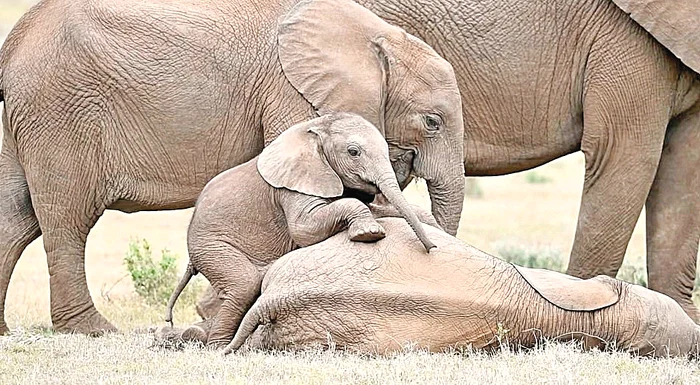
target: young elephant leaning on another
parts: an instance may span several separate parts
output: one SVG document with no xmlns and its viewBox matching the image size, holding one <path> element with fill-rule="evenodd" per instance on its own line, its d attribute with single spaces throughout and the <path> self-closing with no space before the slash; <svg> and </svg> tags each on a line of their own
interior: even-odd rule
<svg viewBox="0 0 700 385">
<path fill-rule="evenodd" d="M 224 301 L 213 319 L 206 345 L 216 346 L 230 342 L 241 319 L 259 294 L 261 282 L 269 265 L 296 246 L 303 247 L 317 243 L 347 228 L 349 240 L 371 242 L 385 237 L 384 230 L 375 220 L 367 205 L 356 199 L 342 196 L 355 189 L 371 197 L 380 192 L 410 224 L 426 251 L 434 246 L 427 237 L 419 220 L 402 194 L 390 162 L 387 144 L 375 126 L 356 114 L 334 113 L 295 125 L 284 132 L 262 151 L 261 155 L 212 179 L 205 187 L 196 204 L 188 232 L 189 267 L 168 303 L 166 322 L 172 322 L 172 309 L 178 296 L 194 274 L 201 271 Z"/>
<path fill-rule="evenodd" d="M 514 346 L 533 346 L 542 336 L 560 340 L 581 339 L 587 347 L 603 347 L 614 341 L 617 347 L 643 355 L 697 355 L 700 329 L 671 298 L 653 291 L 604 276 L 583 280 L 552 271 L 518 267 L 486 254 L 437 229 L 426 227 L 427 232 L 439 248 L 427 255 L 418 252 L 407 225 L 395 219 L 387 218 L 378 220 L 387 231 L 388 237 L 371 245 L 348 242 L 345 235 L 341 233 L 321 243 L 289 253 L 270 266 L 262 284 L 262 294 L 244 318 L 225 354 L 241 347 L 269 349 L 299 349 L 316 345 L 328 346 L 332 342 L 336 348 L 368 353 L 385 354 L 400 350 L 409 343 L 435 352 L 471 345 L 479 350 L 499 347 L 499 340 L 507 340 Z"/>
</svg>

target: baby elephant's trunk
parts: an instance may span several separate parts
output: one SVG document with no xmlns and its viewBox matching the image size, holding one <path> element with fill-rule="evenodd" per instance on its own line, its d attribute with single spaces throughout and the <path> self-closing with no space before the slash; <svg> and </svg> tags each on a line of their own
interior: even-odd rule
<svg viewBox="0 0 700 385">
<path fill-rule="evenodd" d="M 400 189 L 397 181 L 392 173 L 390 177 L 388 176 L 383 178 L 376 183 L 377 186 L 382 193 L 408 223 L 424 246 L 426 251 L 429 252 L 431 248 L 437 247 L 430 240 L 425 232 L 422 224 L 415 213 L 411 210 L 409 203 L 407 202 Z"/>
</svg>

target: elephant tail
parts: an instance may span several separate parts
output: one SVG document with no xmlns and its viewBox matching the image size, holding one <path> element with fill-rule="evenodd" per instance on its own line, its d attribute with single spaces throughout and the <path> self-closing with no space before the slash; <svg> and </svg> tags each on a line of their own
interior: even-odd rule
<svg viewBox="0 0 700 385">
<path fill-rule="evenodd" d="M 184 274 L 171 296 L 167 304 L 165 320 L 172 328 L 173 324 L 173 309 L 176 302 L 179 296 L 182 292 L 193 276 L 197 274 L 198 272 L 190 262 L 187 267 Z"/>
<path fill-rule="evenodd" d="M 266 307 L 263 303 L 263 296 L 260 296 L 245 315 L 233 339 L 226 347 L 223 352 L 223 355 L 227 355 L 239 349 L 246 341 L 250 335 L 252 335 L 259 325 L 265 323 L 265 319 L 269 319 L 271 317 L 265 309 Z"/>
</svg>

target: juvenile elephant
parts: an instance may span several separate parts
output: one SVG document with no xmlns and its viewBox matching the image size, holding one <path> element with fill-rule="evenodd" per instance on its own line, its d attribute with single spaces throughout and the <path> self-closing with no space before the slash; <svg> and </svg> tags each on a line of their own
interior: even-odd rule
<svg viewBox="0 0 700 385">
<path fill-rule="evenodd" d="M 390 162 L 387 144 L 377 129 L 362 117 L 349 114 L 330 114 L 294 126 L 283 132 L 254 159 L 218 175 L 206 185 L 197 201 L 188 232 L 189 267 L 168 303 L 166 321 L 172 323 L 172 309 L 179 295 L 194 274 L 201 272 L 210 282 L 223 301 L 212 322 L 207 344 L 215 347 L 230 342 L 242 318 L 260 293 L 260 285 L 269 265 L 295 247 L 305 247 L 319 242 L 347 228 L 347 237 L 353 241 L 372 242 L 385 237 L 384 230 L 375 220 L 367 205 L 355 198 L 342 198 L 346 190 L 360 191 L 372 198 L 378 193 L 383 194 L 409 223 L 427 251 L 434 247 L 424 232 L 422 224 L 403 196 Z"/>
<path fill-rule="evenodd" d="M 694 323 L 674 300 L 662 294 L 604 276 L 583 280 L 552 271 L 519 267 L 486 254 L 439 230 L 426 226 L 427 233 L 437 246 L 430 254 L 423 253 L 404 221 L 386 217 L 378 222 L 387 230 L 387 237 L 374 244 L 352 243 L 343 232 L 320 243 L 288 253 L 269 268 L 262 284 L 262 294 L 245 316 L 225 354 L 244 346 L 265 349 L 300 349 L 318 344 L 365 353 L 385 354 L 399 350 L 409 344 L 435 352 L 472 345 L 475 349 L 492 349 L 506 339 L 514 346 L 533 346 L 542 336 L 558 340 L 581 339 L 587 347 L 603 347 L 614 342 L 620 348 L 644 355 L 662 356 L 697 355 L 700 341 L 700 327 Z"/>
<path fill-rule="evenodd" d="M 0 334 L 8 330 L 4 318 L 4 301 L 13 270 L 24 248 L 42 233 L 49 264 L 52 320 L 56 330 L 95 333 L 115 328 L 95 310 L 85 279 L 84 256 L 87 235 L 105 209 L 129 211 L 190 208 L 206 183 L 218 173 L 252 159 L 285 128 L 329 112 L 355 112 L 373 123 L 388 140 L 392 163 L 402 174 L 402 185 L 410 173 L 428 180 L 436 221 L 452 234 L 457 230 L 463 199 L 463 127 L 460 96 L 452 67 L 422 41 L 389 24 L 350 0 L 211 1 L 207 0 L 43 0 L 16 24 L 0 51 L 0 100 L 4 100 L 4 138 L 0 155 Z"/>
<path fill-rule="evenodd" d="M 700 70 L 700 1 L 662 0 L 562 0 L 558 1 L 488 0 L 357 0 L 384 19 L 425 40 L 454 66 L 462 97 L 465 126 L 464 137 L 465 169 L 468 175 L 500 175 L 532 168 L 579 150 L 585 155 L 585 174 L 577 228 L 567 273 L 586 279 L 602 273 L 615 277 L 640 214 L 646 203 L 647 259 L 649 287 L 675 298 L 696 321 L 700 321 L 700 314 L 691 301 L 700 235 L 700 174 L 696 171 L 700 162 Z"/>
</svg>

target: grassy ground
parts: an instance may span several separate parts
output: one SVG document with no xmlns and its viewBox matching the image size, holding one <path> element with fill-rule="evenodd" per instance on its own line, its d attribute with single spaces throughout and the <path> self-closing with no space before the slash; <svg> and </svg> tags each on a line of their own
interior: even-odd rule
<svg viewBox="0 0 700 385">
<path fill-rule="evenodd" d="M 216 353 L 189 347 L 180 353 L 150 348 L 153 338 L 142 331 L 153 325 L 162 326 L 162 308 L 146 305 L 135 293 L 123 261 L 130 240 L 138 237 L 148 239 L 155 251 L 166 248 L 181 256 L 178 264 L 182 270 L 186 262 L 185 233 L 191 210 L 128 214 L 108 211 L 88 237 L 87 262 L 88 285 L 98 308 L 121 329 L 122 333 L 99 338 L 53 334 L 50 330 L 48 274 L 41 239 L 28 248 L 17 266 L 8 294 L 6 317 L 14 333 L 8 337 L 0 337 L 0 384 L 29 383 L 129 383 L 294 383 L 305 384 L 346 382 L 351 383 L 599 383 L 604 382 L 637 384 L 700 383 L 700 366 L 681 360 L 647 360 L 616 353 L 584 353 L 569 345 L 552 344 L 526 353 L 503 352 L 491 355 L 473 353 L 436 355 L 411 352 L 389 359 L 375 359 L 335 353 L 313 352 L 298 354 L 252 354 L 222 358 Z M 459 237 L 488 252 L 515 257 L 532 255 L 554 268 L 563 268 L 572 243 L 583 177 L 583 157 L 576 153 L 530 172 L 507 176 L 478 179 L 482 198 L 466 199 Z M 32 1 L 0 0 L 0 39 Z M 644 263 L 644 229 L 641 223 L 636 230 L 628 250 L 625 265 L 640 271 Z M 181 301 L 176 312 L 178 323 L 197 320 L 192 306 Z M 409 186 L 407 194 L 411 201 L 428 206 L 427 194 L 421 185 Z"/>
</svg>

